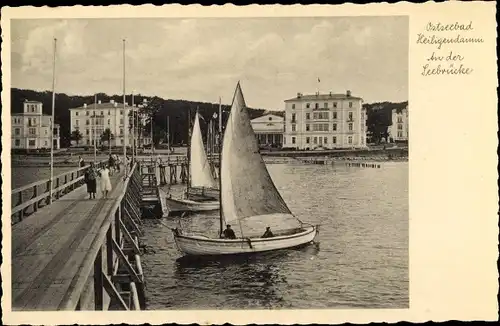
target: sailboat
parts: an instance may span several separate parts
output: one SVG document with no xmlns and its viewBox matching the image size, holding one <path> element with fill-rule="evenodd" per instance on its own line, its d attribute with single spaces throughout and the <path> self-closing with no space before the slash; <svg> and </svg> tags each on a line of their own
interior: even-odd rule
<svg viewBox="0 0 500 326">
<path fill-rule="evenodd" d="M 192 212 L 211 211 L 218 210 L 220 205 L 218 195 L 210 196 L 203 194 L 201 190 L 215 188 L 216 183 L 211 172 L 208 160 L 204 148 L 199 120 L 199 113 L 196 111 L 195 121 L 190 142 L 189 165 L 189 174 L 188 187 L 185 198 L 180 199 L 176 199 L 169 197 L 166 198 L 166 202 L 170 209 L 170 213 L 183 212 Z M 196 188 L 200 190 L 200 194 L 190 194 L 190 188 Z"/>
<path fill-rule="evenodd" d="M 190 186 L 187 191 L 187 197 L 191 199 L 200 200 L 209 198 L 218 199 L 220 192 L 212 171 L 212 167 L 210 161 L 207 157 L 201 135 L 201 129 L 199 123 L 199 113 L 196 111 L 195 124 L 193 128 L 193 134 L 191 139 L 190 156 Z M 210 147 L 210 133 L 207 138 L 207 147 Z"/>
<path fill-rule="evenodd" d="M 265 164 L 258 150 L 258 143 L 252 128 L 239 82 L 238 83 L 235 92 L 231 109 L 223 139 L 220 174 L 221 199 L 220 204 L 220 229 L 217 237 L 212 237 L 200 234 L 192 234 L 186 233 L 180 228 L 172 229 L 178 250 L 183 254 L 189 256 L 213 256 L 254 253 L 284 249 L 305 245 L 312 242 L 317 234 L 317 226 L 303 222 L 293 215 L 273 183 Z M 236 239 L 229 239 L 223 238 L 223 224 L 233 223 L 238 226 L 234 228 Z M 262 232 L 268 227 L 272 227 L 273 237 L 263 237 Z"/>
</svg>

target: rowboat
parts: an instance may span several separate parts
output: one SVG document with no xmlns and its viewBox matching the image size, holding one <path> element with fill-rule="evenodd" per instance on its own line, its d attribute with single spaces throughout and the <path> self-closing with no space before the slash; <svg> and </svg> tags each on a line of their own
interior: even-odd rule
<svg viewBox="0 0 500 326">
<path fill-rule="evenodd" d="M 231 109 L 224 134 L 220 168 L 220 176 L 219 180 L 221 192 L 219 234 L 215 236 L 188 233 L 179 228 L 172 229 L 177 248 L 184 256 L 213 256 L 245 254 L 278 250 L 301 246 L 312 242 L 318 233 L 317 226 L 303 222 L 294 215 L 290 210 L 277 189 L 258 150 L 258 143 L 250 123 L 250 121 L 239 81 L 234 95 Z M 272 235 L 267 234 L 259 235 L 264 229 L 272 230 Z M 230 222 L 237 226 L 233 229 L 229 227 Z M 225 223 L 227 230 L 222 230 Z M 233 231 L 234 238 L 230 235 Z M 228 233 L 228 229 L 234 230 Z"/>
</svg>

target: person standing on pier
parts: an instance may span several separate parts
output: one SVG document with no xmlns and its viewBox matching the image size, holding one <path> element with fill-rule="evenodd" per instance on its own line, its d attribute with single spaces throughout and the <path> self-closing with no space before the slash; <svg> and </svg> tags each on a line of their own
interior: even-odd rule
<svg viewBox="0 0 500 326">
<path fill-rule="evenodd" d="M 79 156 L 79 162 L 78 160 L 79 167 L 83 167 L 85 166 L 85 162 L 81 156 Z"/>
<path fill-rule="evenodd" d="M 108 192 L 111 191 L 112 188 L 110 178 L 110 171 L 108 167 L 108 166 L 105 165 L 103 169 L 102 169 L 100 173 L 101 175 L 101 181 L 100 179 L 101 186 L 101 190 L 103 193 L 103 197 L 106 198 L 107 198 Z"/>
<path fill-rule="evenodd" d="M 84 177 L 85 182 L 87 186 L 87 191 L 89 195 L 89 199 L 94 199 L 96 198 L 96 194 L 97 180 L 96 182 L 97 175 L 97 171 L 95 170 L 94 163 L 91 163 L 91 165 L 86 171 Z"/>
<path fill-rule="evenodd" d="M 115 160 L 113 155 L 111 153 L 109 156 L 108 162 L 110 173 L 110 175 L 112 175 L 115 168 Z"/>
</svg>

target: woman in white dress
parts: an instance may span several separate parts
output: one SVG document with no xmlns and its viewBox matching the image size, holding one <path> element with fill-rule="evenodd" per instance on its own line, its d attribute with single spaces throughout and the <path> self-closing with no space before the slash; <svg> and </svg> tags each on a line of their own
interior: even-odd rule
<svg viewBox="0 0 500 326">
<path fill-rule="evenodd" d="M 103 197 L 106 198 L 107 198 L 108 192 L 111 191 L 112 188 L 110 178 L 110 171 L 107 165 L 101 171 L 101 181 L 100 179 L 101 190 L 103 193 Z"/>
</svg>

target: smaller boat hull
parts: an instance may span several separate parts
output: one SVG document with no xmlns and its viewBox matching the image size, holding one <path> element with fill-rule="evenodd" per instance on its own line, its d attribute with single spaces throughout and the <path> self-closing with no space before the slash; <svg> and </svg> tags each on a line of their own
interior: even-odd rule
<svg viewBox="0 0 500 326">
<path fill-rule="evenodd" d="M 190 187 L 188 191 L 188 195 L 195 196 L 200 196 L 210 198 L 218 199 L 220 194 L 220 193 L 219 189 L 211 188 L 194 187 Z"/>
<path fill-rule="evenodd" d="M 165 202 L 169 209 L 169 213 L 188 212 L 195 212 L 212 211 L 219 210 L 220 206 L 219 201 L 214 200 L 198 201 L 184 199 L 180 199 L 166 198 Z"/>
<path fill-rule="evenodd" d="M 310 226 L 302 229 L 296 233 L 284 235 L 278 235 L 270 238 L 232 239 L 220 239 L 210 238 L 200 235 L 189 235 L 179 234 L 177 230 L 174 230 L 174 237 L 177 247 L 184 255 L 195 256 L 212 256 L 231 255 L 246 254 L 279 250 L 297 247 L 312 242 L 316 235 L 316 227 Z"/>
</svg>

